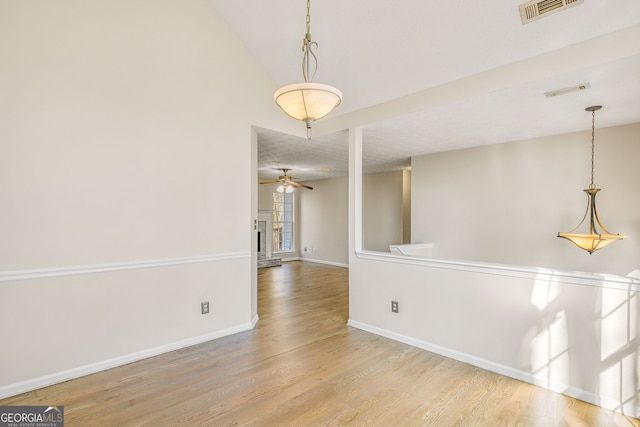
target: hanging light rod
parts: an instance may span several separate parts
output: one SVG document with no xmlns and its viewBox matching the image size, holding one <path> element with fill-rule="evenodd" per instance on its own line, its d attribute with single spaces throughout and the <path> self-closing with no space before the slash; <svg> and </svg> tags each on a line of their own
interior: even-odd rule
<svg viewBox="0 0 640 427">
<path fill-rule="evenodd" d="M 584 216 L 579 224 L 572 230 L 568 232 L 559 232 L 557 236 L 566 239 L 570 241 L 580 248 L 585 250 L 591 254 L 595 251 L 608 245 L 614 241 L 622 239 L 626 237 L 625 235 L 610 233 L 602 224 L 597 214 L 595 198 L 600 189 L 597 189 L 594 183 L 595 123 L 595 111 L 601 110 L 602 106 L 592 106 L 585 109 L 587 111 L 592 113 L 591 163 L 591 182 L 588 189 L 582 190 L 587 194 L 588 200 L 586 211 Z M 581 234 L 576 232 L 589 217 L 589 229 L 587 234 Z"/>
<path fill-rule="evenodd" d="M 286 114 L 295 119 L 306 122 L 307 138 L 311 140 L 311 127 L 313 122 L 327 115 L 342 102 L 342 92 L 329 85 L 311 82 L 317 70 L 317 58 L 312 49 L 318 46 L 317 42 L 312 41 L 310 31 L 310 0 L 307 0 L 306 31 L 302 47 L 303 54 L 302 69 L 304 82 L 285 86 L 277 90 L 274 95 L 275 102 Z M 313 63 L 313 70 L 311 70 L 311 59 Z"/>
</svg>

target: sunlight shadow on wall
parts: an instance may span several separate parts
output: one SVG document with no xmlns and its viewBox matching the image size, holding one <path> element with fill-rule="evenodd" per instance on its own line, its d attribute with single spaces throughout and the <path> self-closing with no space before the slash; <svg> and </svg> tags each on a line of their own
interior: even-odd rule
<svg viewBox="0 0 640 427">
<path fill-rule="evenodd" d="M 539 333 L 531 341 L 531 365 L 535 380 L 536 385 L 557 390 L 559 386 L 569 384 L 569 361 L 567 321 L 566 312 L 562 311 L 557 313 L 551 323 Z"/>
<path fill-rule="evenodd" d="M 548 274 L 544 276 L 540 275 L 535 280 L 531 297 L 532 304 L 540 311 L 544 310 L 549 304 L 559 296 L 559 285 L 548 278 Z"/>
<path fill-rule="evenodd" d="M 628 413 L 633 411 L 633 407 L 639 403 L 638 395 L 640 391 L 638 367 L 640 365 L 637 341 L 638 335 L 638 310 L 639 304 L 637 292 L 603 288 L 601 298 L 601 361 L 611 363 L 600 374 L 600 396 L 605 399 L 618 402 L 619 406 L 614 409 Z"/>
<path fill-rule="evenodd" d="M 638 364 L 639 353 L 635 352 L 616 362 L 600 374 L 600 396 L 620 402 L 618 406 L 613 409 L 626 413 L 633 413 L 633 407 L 637 402 L 639 391 L 636 368 Z"/>
<path fill-rule="evenodd" d="M 602 300 L 601 307 L 601 360 L 604 360 L 621 349 L 637 337 L 637 294 L 629 291 L 623 291 L 616 289 L 611 289 L 603 288 L 601 295 Z"/>
</svg>

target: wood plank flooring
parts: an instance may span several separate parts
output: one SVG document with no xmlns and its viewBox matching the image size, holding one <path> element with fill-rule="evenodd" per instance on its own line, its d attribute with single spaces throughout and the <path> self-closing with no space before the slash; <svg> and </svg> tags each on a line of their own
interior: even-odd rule
<svg viewBox="0 0 640 427">
<path fill-rule="evenodd" d="M 0 405 L 64 405 L 66 426 L 198 426 L 254 425 L 259 426 L 542 426 L 639 426 L 638 420 L 397 342 L 346 326 L 348 318 L 348 269 L 305 262 L 288 262 L 281 266 L 259 270 L 259 323 L 253 330 L 158 356 L 0 401 Z"/>
</svg>

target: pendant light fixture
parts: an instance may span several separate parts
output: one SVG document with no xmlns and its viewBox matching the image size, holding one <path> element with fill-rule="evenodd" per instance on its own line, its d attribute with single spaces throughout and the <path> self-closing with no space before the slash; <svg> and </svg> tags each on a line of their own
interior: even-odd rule
<svg viewBox="0 0 640 427">
<path fill-rule="evenodd" d="M 302 47 L 303 54 L 302 69 L 304 82 L 285 86 L 276 91 L 274 95 L 275 102 L 286 114 L 295 119 L 306 122 L 307 138 L 311 139 L 311 126 L 313 122 L 325 116 L 341 103 L 342 93 L 337 89 L 331 86 L 312 82 L 314 76 L 317 69 L 317 58 L 312 49 L 318 46 L 317 42 L 312 41 L 310 31 L 310 0 L 307 0 L 306 31 Z M 309 61 L 313 60 L 313 70 Z"/>
<path fill-rule="evenodd" d="M 587 208 L 584 216 L 580 223 L 571 231 L 558 233 L 558 237 L 564 238 L 570 241 L 580 248 L 585 250 L 591 254 L 595 251 L 606 246 L 614 241 L 627 237 L 621 234 L 613 234 L 606 230 L 599 219 L 597 214 L 595 198 L 600 189 L 597 189 L 594 183 L 594 154 L 595 132 L 595 111 L 601 110 L 602 106 L 593 106 L 584 109 L 592 113 L 591 163 L 591 182 L 588 189 L 583 190 L 587 195 L 588 199 Z M 589 227 L 588 234 L 581 234 L 576 232 L 589 217 Z"/>
</svg>

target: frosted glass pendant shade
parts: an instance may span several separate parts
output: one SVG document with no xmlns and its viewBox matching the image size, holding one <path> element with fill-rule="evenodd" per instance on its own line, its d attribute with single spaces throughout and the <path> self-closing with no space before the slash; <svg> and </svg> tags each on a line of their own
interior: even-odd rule
<svg viewBox="0 0 640 427">
<path fill-rule="evenodd" d="M 277 104 L 286 114 L 295 119 L 306 122 L 309 127 L 312 122 L 321 118 L 327 115 L 342 102 L 342 92 L 331 86 L 318 83 L 306 82 L 284 86 L 274 93 L 274 99 Z"/>
<path fill-rule="evenodd" d="M 616 235 L 608 234 L 591 234 L 587 235 L 567 233 L 559 233 L 558 237 L 561 237 L 569 240 L 580 248 L 585 250 L 591 254 L 596 250 L 600 249 L 617 240 L 624 238 L 625 236 L 614 234 Z"/>
</svg>

